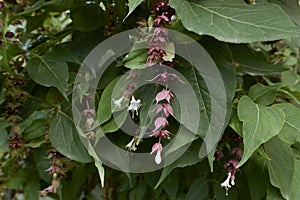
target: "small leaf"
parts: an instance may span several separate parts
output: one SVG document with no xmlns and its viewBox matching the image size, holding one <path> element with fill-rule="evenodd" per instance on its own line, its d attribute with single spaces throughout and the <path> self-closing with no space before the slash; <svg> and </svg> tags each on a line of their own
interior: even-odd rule
<svg viewBox="0 0 300 200">
<path fill-rule="evenodd" d="M 190 31 L 192 31 L 201 35 L 210 35 L 219 40 L 234 43 L 249 43 L 259 41 L 267 41 L 276 40 L 284 38 L 299 37 L 300 35 L 300 28 L 294 25 L 286 14 L 281 10 L 279 6 L 272 4 L 262 4 L 248 5 L 242 1 L 237 2 L 233 1 L 229 2 L 224 0 L 205 0 L 199 1 L 193 0 L 189 1 L 185 0 L 170 0 L 170 4 L 176 11 L 184 26 Z"/>
<path fill-rule="evenodd" d="M 276 93 L 277 91 L 281 86 L 280 84 L 276 84 L 271 86 L 266 86 L 259 83 L 252 86 L 249 91 L 249 96 L 255 103 L 263 105 L 269 105 L 273 103 L 276 97 Z"/>
<path fill-rule="evenodd" d="M 23 134 L 22 133 L 26 128 L 30 128 L 31 124 L 32 125 L 34 121 L 43 119 L 47 119 L 49 116 L 49 111 L 45 110 L 41 110 L 43 111 L 36 111 L 31 114 L 28 118 L 18 125 L 20 128 L 19 134 Z"/>
<path fill-rule="evenodd" d="M 52 86 L 57 88 L 63 95 L 67 100 L 67 98 L 66 89 L 68 85 L 69 72 L 68 71 L 68 66 L 65 62 L 60 60 L 56 57 L 53 57 L 49 55 L 45 55 L 43 56 L 35 57 L 30 60 L 27 64 L 28 73 L 35 82 L 46 87 L 50 87 Z"/>
<path fill-rule="evenodd" d="M 71 118 L 66 114 L 60 111 L 57 116 L 55 116 L 50 125 L 49 132 L 49 138 L 51 142 L 55 149 L 56 149 L 62 154 L 71 159 L 75 160 L 79 162 L 90 162 L 92 158 L 88 155 L 87 151 L 83 145 L 82 141 L 80 139 L 75 126 Z"/>
<path fill-rule="evenodd" d="M 124 19 L 123 21 L 125 21 L 126 18 L 140 5 L 144 0 L 128 0 L 129 4 L 128 2 L 129 9 L 128 13 Z"/>
<path fill-rule="evenodd" d="M 282 75 L 282 83 L 283 83 L 289 86 L 289 89 L 292 91 L 300 91 L 300 76 L 291 71 L 286 71 L 288 72 L 283 72 Z"/>
<path fill-rule="evenodd" d="M 123 63 L 125 67 L 132 69 L 140 69 L 146 67 L 147 55 L 146 50 L 147 52 L 147 48 L 149 48 L 149 45 L 147 41 L 136 41 L 130 51 L 125 57 L 122 62 Z"/>
<path fill-rule="evenodd" d="M 285 113 L 286 117 L 285 123 L 278 136 L 280 139 L 290 144 L 293 144 L 297 142 L 300 142 L 300 109 L 296 107 L 291 104 L 287 103 L 280 103 L 282 104 L 278 104 L 274 105 L 275 108 L 279 108 L 280 109 Z"/>
<path fill-rule="evenodd" d="M 204 180 L 197 180 L 193 182 L 193 183 L 190 187 L 187 193 L 186 199 L 189 200 L 202 200 L 207 199 L 208 195 L 208 192 L 209 188 L 208 183 Z"/>
<path fill-rule="evenodd" d="M 293 167 L 294 165 L 293 154 L 292 150 L 289 145 L 283 142 L 276 137 L 274 137 L 264 145 L 266 153 L 270 159 L 268 162 L 268 168 L 270 179 L 271 184 L 276 187 L 279 188 L 282 195 L 285 199 L 290 199 L 289 194 L 291 184 L 293 177 Z M 292 168 L 288 170 L 287 170 L 285 166 L 289 166 Z"/>
<path fill-rule="evenodd" d="M 101 127 L 104 133 L 111 133 L 117 131 L 122 125 L 125 121 L 128 116 L 128 111 L 126 110 L 122 110 L 124 111 L 120 111 L 120 113 L 117 113 L 113 116 L 115 117 L 111 119 Z"/>
<path fill-rule="evenodd" d="M 237 111 L 238 109 L 238 115 L 239 119 L 243 122 L 243 128 L 242 126 L 243 135 L 244 149 L 243 156 L 238 166 L 239 167 L 243 165 L 260 145 L 266 142 L 279 133 L 282 128 L 284 124 L 285 118 L 283 111 L 278 108 L 272 107 L 268 107 L 261 105 L 255 104 L 248 96 L 243 96 L 239 101 Z"/>
</svg>

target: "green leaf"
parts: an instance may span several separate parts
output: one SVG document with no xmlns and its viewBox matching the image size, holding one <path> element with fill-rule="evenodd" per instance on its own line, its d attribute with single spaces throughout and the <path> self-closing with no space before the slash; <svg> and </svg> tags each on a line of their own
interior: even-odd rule
<svg viewBox="0 0 300 200">
<path fill-rule="evenodd" d="M 140 5 L 144 0 L 128 0 L 128 5 L 129 9 L 128 13 L 124 19 L 123 21 L 125 21 L 126 18 Z"/>
<path fill-rule="evenodd" d="M 106 123 L 102 126 L 102 129 L 104 133 L 111 133 L 117 131 L 122 125 L 125 121 L 128 116 L 128 111 L 126 110 L 122 110 L 124 111 L 120 111 L 120 112 L 115 114 L 114 116 L 115 117 L 111 119 Z"/>
<path fill-rule="evenodd" d="M 125 67 L 132 69 L 138 69 L 146 67 L 147 55 L 146 51 L 149 46 L 148 42 L 144 41 L 136 41 L 130 51 L 123 60 L 122 62 Z"/>
<path fill-rule="evenodd" d="M 281 195 L 279 190 L 276 188 L 269 186 L 267 192 L 266 200 L 284 200 L 284 199 Z"/>
<path fill-rule="evenodd" d="M 210 35 L 219 40 L 234 43 L 249 43 L 259 41 L 267 41 L 285 38 L 298 37 L 300 36 L 300 28 L 296 27 L 285 13 L 281 10 L 279 6 L 272 4 L 264 4 L 246 5 L 243 1 L 237 2 L 230 2 L 223 0 L 214 0 L 216 1 L 206 0 L 199 1 L 193 0 L 189 1 L 185 0 L 170 0 L 170 4 L 176 11 L 184 26 L 189 30 L 202 35 Z"/>
<path fill-rule="evenodd" d="M 35 57 L 30 60 L 27 64 L 28 73 L 35 82 L 46 87 L 50 87 L 52 86 L 57 88 L 63 95 L 67 100 L 67 98 L 66 89 L 68 85 L 69 72 L 68 71 L 68 65 L 63 61 L 59 60 L 59 57 L 54 57 L 50 55 L 45 55 L 43 56 Z"/>
<path fill-rule="evenodd" d="M 243 75 L 248 74 L 253 76 L 254 75 L 263 75 L 277 73 L 287 70 L 284 66 L 280 64 L 274 65 L 270 63 L 266 60 L 266 56 L 261 52 L 260 51 L 256 51 L 248 45 L 235 45 L 231 44 L 233 45 L 229 45 L 230 51 L 231 49 L 233 59 L 232 62 L 233 62 L 237 72 L 239 75 Z"/>
<path fill-rule="evenodd" d="M 300 160 L 296 159 L 294 159 L 294 172 L 293 177 L 290 188 L 290 199 L 297 199 L 300 195 L 299 184 L 300 186 Z"/>
<path fill-rule="evenodd" d="M 248 181 L 250 196 L 251 194 L 251 199 L 263 199 L 264 196 L 265 198 L 267 188 L 269 183 L 268 173 L 267 164 L 267 160 L 259 154 L 255 154 L 252 159 L 249 160 L 249 165 L 248 163 L 245 170 L 247 174 L 247 177 Z"/>
<path fill-rule="evenodd" d="M 276 4 L 280 6 L 289 16 L 293 21 L 293 22 L 299 26 L 300 26 L 300 10 L 299 1 L 297 0 L 288 0 L 290 1 L 282 0 L 268 0 L 268 2 Z"/>
<path fill-rule="evenodd" d="M 83 145 L 82 141 L 80 139 L 75 126 L 71 118 L 66 114 L 61 111 L 56 115 L 58 116 L 55 116 L 50 125 L 49 132 L 49 138 L 51 142 L 55 149 L 57 149 L 60 153 L 69 158 L 75 160 L 79 162 L 90 162 L 92 158 L 88 155 L 87 151 Z"/>
<path fill-rule="evenodd" d="M 300 76 L 291 71 L 286 71 L 288 72 L 283 72 L 282 75 L 282 83 L 283 83 L 289 86 L 289 89 L 292 91 L 300 91 Z"/>
<path fill-rule="evenodd" d="M 300 109 L 296 107 L 291 104 L 287 103 L 280 103 L 282 104 L 278 104 L 274 105 L 275 108 L 279 108 L 280 109 L 285 113 L 286 117 L 284 125 L 279 134 L 278 137 L 285 142 L 291 144 L 293 144 L 297 142 L 300 142 Z"/>
<path fill-rule="evenodd" d="M 226 100 L 226 118 L 224 123 L 223 130 L 225 129 L 229 122 L 231 113 L 232 101 L 234 97 L 236 84 L 235 71 L 232 64 L 232 56 L 227 44 L 216 40 L 211 38 L 202 38 L 200 41 L 201 45 L 206 49 L 214 61 L 218 69 L 225 84 Z M 213 149 L 208 155 L 208 159 L 211 167 L 211 171 L 213 171 L 213 159 L 215 150 Z M 206 106 L 209 110 L 210 107 L 206 105 Z M 218 117 L 217 114 L 216 117 Z"/>
<path fill-rule="evenodd" d="M 229 126 L 237 133 L 242 137 L 242 128 L 243 124 L 242 123 L 239 119 L 238 117 L 237 110 L 236 108 L 232 108 L 232 112 L 230 121 Z"/>
<path fill-rule="evenodd" d="M 202 200 L 207 199 L 208 195 L 208 192 L 209 188 L 208 184 L 205 180 L 201 180 L 195 180 L 191 186 L 190 187 L 187 193 L 186 200 Z"/>
<path fill-rule="evenodd" d="M 116 84 L 119 80 L 120 77 L 118 77 L 109 83 L 109 84 L 104 90 L 101 96 L 100 103 L 99 101 L 97 112 L 97 116 L 99 124 L 101 125 L 106 122 L 111 118 L 112 114 L 112 109 L 114 109 L 115 108 L 111 108 L 112 100 L 118 100 L 114 98 L 116 97 L 112 97 L 112 94 Z"/>
<path fill-rule="evenodd" d="M 8 138 L 8 134 L 6 128 L 13 125 L 13 123 L 0 121 L 0 154 L 1 156 L 1 152 L 4 151 L 8 149 L 8 145 L 9 141 Z"/>
<path fill-rule="evenodd" d="M 281 87 L 281 84 L 277 84 L 270 86 L 266 86 L 259 83 L 252 86 L 249 91 L 249 96 L 255 103 L 263 105 L 269 105 L 273 103 L 275 101 L 276 95 L 277 90 Z"/>
<path fill-rule="evenodd" d="M 261 105 L 255 104 L 248 96 L 243 96 L 239 101 L 237 109 L 239 118 L 243 123 L 242 132 L 243 130 L 243 137 L 244 149 L 243 156 L 238 166 L 239 167 L 243 165 L 260 145 L 266 142 L 279 133 L 282 128 L 284 124 L 285 118 L 284 112 L 278 108 L 272 107 L 268 107 Z"/>
<path fill-rule="evenodd" d="M 41 111 L 36 111 L 31 114 L 28 118 L 21 123 L 19 124 L 20 130 L 19 134 L 22 134 L 25 129 L 28 128 L 33 128 L 29 126 L 32 126 L 33 122 L 35 122 L 37 120 L 47 119 L 49 116 L 49 111 L 47 110 L 43 110 Z"/>
<path fill-rule="evenodd" d="M 270 159 L 268 162 L 268 168 L 270 179 L 271 184 L 276 187 L 279 188 L 282 195 L 285 199 L 290 199 L 289 194 L 291 184 L 293 177 L 293 166 L 294 168 L 293 152 L 289 145 L 283 142 L 276 137 L 274 137 L 264 145 L 266 153 Z M 287 171 L 287 166 L 292 167 L 288 170 Z"/>
</svg>

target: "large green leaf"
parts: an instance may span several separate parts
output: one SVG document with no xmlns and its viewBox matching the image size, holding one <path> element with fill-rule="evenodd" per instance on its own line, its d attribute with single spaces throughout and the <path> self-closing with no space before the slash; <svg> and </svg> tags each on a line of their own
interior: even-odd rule
<svg viewBox="0 0 300 200">
<path fill-rule="evenodd" d="M 58 116 L 55 116 L 50 125 L 49 132 L 49 138 L 53 146 L 62 154 L 71 159 L 75 160 L 79 162 L 90 162 L 91 158 L 88 153 L 79 137 L 79 135 L 74 124 L 72 120 L 67 114 L 61 111 L 56 115 Z"/>
<path fill-rule="evenodd" d="M 229 122 L 231 113 L 232 102 L 235 92 L 236 82 L 235 75 L 235 71 L 232 64 L 232 56 L 229 49 L 227 44 L 222 42 L 220 42 L 212 38 L 204 38 L 200 40 L 201 45 L 206 49 L 214 61 L 218 69 L 225 84 L 226 100 L 226 117 L 223 129 L 223 131 Z M 212 165 L 214 154 L 214 149 L 209 155 L 208 153 L 208 158 L 211 168 L 212 171 L 213 169 L 213 163 Z M 209 109 L 209 106 L 206 107 Z"/>
<path fill-rule="evenodd" d="M 230 44 L 229 47 L 232 53 L 233 60 L 231 61 L 233 62 L 237 72 L 239 75 L 243 75 L 247 74 L 252 75 L 262 75 L 274 73 L 278 73 L 286 70 L 288 70 L 282 66 L 284 65 L 279 64 L 275 65 L 268 63 L 265 56 L 262 52 L 256 51 L 249 46 L 250 45 L 234 44 Z"/>
<path fill-rule="evenodd" d="M 268 168 L 270 179 L 271 184 L 276 187 L 279 188 L 282 195 L 285 199 L 290 199 L 289 197 L 289 193 L 291 184 L 293 177 L 293 169 L 294 165 L 293 154 L 292 150 L 289 145 L 283 142 L 276 137 L 274 137 L 264 145 L 266 153 L 267 154 L 269 159 L 268 164 Z M 287 166 L 292 167 L 289 169 L 287 169 Z"/>
<path fill-rule="evenodd" d="M 66 88 L 67 90 L 69 74 L 68 69 L 68 65 L 57 57 L 55 57 L 48 55 L 49 56 L 45 55 L 43 56 L 35 57 L 30 60 L 27 65 L 28 72 L 32 79 L 39 84 L 48 87 L 52 86 L 57 88 L 63 95 L 67 100 Z"/>
<path fill-rule="evenodd" d="M 185 0 L 170 0 L 170 5 L 177 10 L 176 11 L 184 26 L 189 30 L 197 33 L 201 35 L 211 35 L 219 40 L 234 43 L 248 43 L 258 41 L 266 41 L 275 40 L 283 38 L 300 37 L 300 28 L 296 27 L 285 13 L 281 10 L 279 6 L 272 4 L 262 4 L 248 5 L 243 2 L 219 0 L 204 0 L 200 1 L 194 0 L 189 1 Z"/>
<path fill-rule="evenodd" d="M 284 124 L 285 118 L 284 112 L 281 109 L 273 107 L 268 107 L 261 105 L 255 104 L 248 96 L 243 96 L 239 101 L 237 109 L 238 111 L 238 115 L 239 119 L 243 122 L 243 128 L 242 126 L 244 149 L 243 156 L 239 164 L 239 167 L 243 165 L 260 145 L 266 142 L 279 133 L 282 128 Z"/>
<path fill-rule="evenodd" d="M 286 117 L 284 125 L 279 134 L 278 137 L 282 140 L 290 144 L 293 144 L 297 142 L 300 142 L 300 109 L 296 107 L 291 104 L 287 103 L 283 103 L 281 104 L 277 104 L 273 106 L 280 109 L 285 113 Z"/>
</svg>

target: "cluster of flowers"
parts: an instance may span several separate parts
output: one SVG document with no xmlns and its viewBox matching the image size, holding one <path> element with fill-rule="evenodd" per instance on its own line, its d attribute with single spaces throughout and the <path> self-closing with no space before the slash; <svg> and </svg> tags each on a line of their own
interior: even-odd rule
<svg viewBox="0 0 300 200">
<path fill-rule="evenodd" d="M 168 83 L 169 84 L 177 80 L 182 81 L 178 78 L 176 74 L 171 74 L 165 71 L 159 73 L 152 79 L 147 81 L 158 83 L 166 86 L 161 91 L 157 93 L 155 99 L 156 103 L 155 108 L 155 112 L 154 129 L 148 133 L 152 137 L 158 138 L 157 142 L 153 144 L 150 155 L 156 153 L 155 158 L 155 163 L 160 164 L 162 160 L 161 156 L 163 148 L 161 141 L 163 139 L 170 139 L 170 132 L 166 128 L 169 124 L 168 119 L 169 115 L 174 116 L 172 107 L 170 103 L 174 95 L 168 87 Z M 170 22 L 175 19 L 175 10 L 170 7 L 168 3 L 160 2 L 152 9 L 152 13 L 156 15 L 153 24 L 154 29 L 152 38 L 149 42 L 149 47 L 147 51 L 148 56 L 146 62 L 147 66 L 151 66 L 155 64 L 166 65 L 172 67 L 173 65 L 172 61 L 173 57 L 168 55 L 169 52 L 166 51 L 166 47 L 171 44 L 168 40 L 168 31 L 162 26 L 165 24 Z M 141 100 L 139 99 L 136 100 L 132 95 L 128 110 L 132 110 L 132 117 L 135 111 L 138 116 L 138 110 L 141 105 Z M 125 146 L 130 150 L 136 151 L 136 146 L 137 138 L 135 137 Z M 128 78 L 139 78 L 138 73 L 133 70 L 130 74 Z M 113 100 L 115 105 L 119 105 L 125 95 L 125 93 L 122 98 L 118 100 Z M 135 87 L 130 87 L 126 89 L 137 89 L 133 83 L 129 83 Z"/>
<path fill-rule="evenodd" d="M 22 135 L 17 134 L 9 136 L 9 142 L 8 146 L 9 148 L 14 150 L 23 146 L 23 137 L 21 136 Z"/>
<path fill-rule="evenodd" d="M 224 187 L 226 191 L 226 195 L 228 195 L 228 191 L 231 187 L 235 185 L 235 174 L 241 170 L 237 167 L 242 157 L 242 151 L 240 147 L 241 143 L 243 142 L 242 137 L 241 137 L 234 133 L 231 133 L 229 137 L 223 136 L 220 142 L 219 141 L 219 146 L 221 146 L 227 142 L 229 141 L 234 143 L 236 147 L 231 148 L 229 155 L 233 158 L 225 162 L 224 166 L 227 170 L 227 177 L 224 182 L 221 183 L 221 187 Z M 217 161 L 219 161 L 225 157 L 222 151 L 218 149 L 217 149 L 215 153 L 215 157 Z"/>
<path fill-rule="evenodd" d="M 60 183 L 60 179 L 65 176 L 65 175 L 62 168 L 63 168 L 62 163 L 60 160 L 63 156 L 57 151 L 54 149 L 50 149 L 48 152 L 49 156 L 52 160 L 51 159 L 51 164 L 50 166 L 46 171 L 53 177 L 51 185 L 44 189 L 40 191 L 40 195 L 41 197 L 45 197 L 48 193 L 56 193 L 57 189 L 58 188 Z"/>
</svg>

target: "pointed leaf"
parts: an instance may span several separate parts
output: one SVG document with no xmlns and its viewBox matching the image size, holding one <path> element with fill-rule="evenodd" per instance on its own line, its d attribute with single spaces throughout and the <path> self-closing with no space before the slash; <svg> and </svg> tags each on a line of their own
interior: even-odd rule
<svg viewBox="0 0 300 200">
<path fill-rule="evenodd" d="M 266 86 L 258 83 L 252 86 L 249 91 L 249 97 L 256 103 L 263 105 L 269 105 L 274 102 L 276 95 L 277 90 L 282 86 L 280 84 L 276 84 L 271 86 Z"/>
<path fill-rule="evenodd" d="M 210 35 L 219 40 L 234 43 L 247 43 L 259 41 L 267 41 L 285 38 L 298 37 L 300 36 L 300 28 L 295 26 L 291 21 L 287 15 L 283 12 L 279 6 L 272 4 L 262 4 L 248 5 L 242 1 L 238 2 L 230 2 L 223 0 L 206 0 L 198 1 L 194 0 L 190 1 L 184 0 L 170 0 L 171 7 L 175 8 L 177 13 L 183 24 L 187 29 L 201 35 Z"/>
<path fill-rule="evenodd" d="M 239 100 L 238 109 L 238 115 L 239 119 L 243 122 L 243 128 L 242 126 L 243 135 L 244 149 L 243 156 L 240 162 L 238 167 L 242 166 L 250 157 L 258 147 L 262 144 L 266 142 L 279 133 L 284 124 L 285 116 L 282 110 L 278 108 L 272 107 L 268 107 L 261 105 L 255 104 L 248 96 L 244 96 Z"/>
<path fill-rule="evenodd" d="M 117 77 L 117 78 L 110 82 L 108 86 L 104 89 L 103 93 L 102 93 L 100 101 L 98 105 L 97 114 L 99 124 L 101 125 L 106 122 L 111 118 L 112 114 L 112 110 L 111 106 L 113 99 L 116 100 L 117 100 L 118 97 L 112 97 L 112 94 L 116 84 L 118 81 L 120 77 Z"/>
<path fill-rule="evenodd" d="M 75 126 L 71 118 L 66 114 L 62 112 L 59 112 L 57 116 L 55 116 L 50 125 L 49 132 L 49 138 L 51 142 L 55 149 L 56 149 L 62 154 L 71 159 L 75 160 L 79 162 L 90 162 L 91 158 L 88 154 L 80 139 Z"/>
<path fill-rule="evenodd" d="M 283 103 L 281 104 L 277 104 L 273 106 L 280 109 L 285 113 L 286 117 L 286 119 L 284 125 L 279 134 L 278 137 L 282 140 L 290 144 L 293 144 L 297 142 L 300 142 L 300 109 L 296 107 L 291 104 L 287 103 Z"/>
<path fill-rule="evenodd" d="M 268 142 L 264 145 L 266 152 L 266 153 L 270 159 L 268 163 L 268 168 L 270 179 L 271 184 L 276 187 L 279 188 L 282 195 L 285 199 L 290 199 L 289 197 L 289 193 L 291 184 L 293 177 L 294 165 L 293 154 L 292 150 L 289 145 L 283 142 L 276 137 L 274 137 Z M 287 166 L 293 167 L 291 169 L 287 170 Z"/>
<path fill-rule="evenodd" d="M 52 86 L 57 88 L 63 95 L 67 100 L 67 98 L 66 89 L 68 85 L 69 72 L 68 71 L 68 66 L 65 62 L 60 60 L 56 57 L 48 56 L 42 56 L 38 57 L 35 57 L 30 60 L 27 65 L 28 72 L 32 79 L 39 84 L 42 85 L 46 87 L 50 87 Z"/>
<path fill-rule="evenodd" d="M 138 6 L 145 0 L 130 0 L 128 1 L 129 3 L 128 2 L 129 9 L 128 14 L 126 16 L 123 21 L 138 7 L 136 6 Z"/>
</svg>

